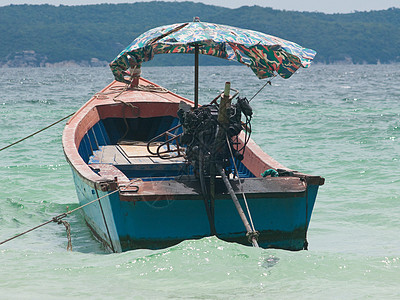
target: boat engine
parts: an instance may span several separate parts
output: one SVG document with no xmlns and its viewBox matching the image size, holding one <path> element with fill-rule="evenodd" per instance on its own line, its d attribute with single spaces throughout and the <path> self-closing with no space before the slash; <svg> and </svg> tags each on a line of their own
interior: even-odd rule
<svg viewBox="0 0 400 300">
<path fill-rule="evenodd" d="M 200 172 L 206 176 L 210 174 L 210 166 L 217 164 L 230 171 L 226 168 L 230 166 L 231 150 L 233 155 L 236 159 L 242 160 L 245 146 L 238 150 L 238 144 L 235 139 L 242 130 L 241 114 L 243 113 L 249 124 L 252 114 L 252 110 L 247 99 L 238 97 L 236 104 L 231 104 L 227 110 L 227 114 L 229 119 L 229 125 L 224 128 L 218 121 L 218 113 L 219 109 L 217 104 L 205 105 L 195 109 L 181 101 L 180 108 L 177 113 L 183 128 L 183 134 L 181 138 L 181 143 L 186 145 L 186 157 L 193 166 L 196 172 Z M 223 130 L 226 134 L 226 140 L 217 141 L 218 130 Z"/>
</svg>

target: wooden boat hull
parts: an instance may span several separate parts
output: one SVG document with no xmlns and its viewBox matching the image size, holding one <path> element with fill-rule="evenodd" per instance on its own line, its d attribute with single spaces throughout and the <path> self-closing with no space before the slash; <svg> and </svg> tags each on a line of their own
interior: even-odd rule
<svg viewBox="0 0 400 300">
<path fill-rule="evenodd" d="M 100 240 L 110 249 L 117 252 L 141 248 L 148 248 L 152 249 L 168 247 L 187 239 L 195 239 L 210 236 L 210 229 L 203 201 L 200 197 L 189 196 L 185 199 L 157 199 L 146 201 L 127 199 L 117 193 L 106 197 L 84 208 L 85 220 L 96 236 Z M 305 248 L 307 232 L 319 185 L 308 185 L 304 191 L 278 195 L 266 195 L 257 197 L 247 198 L 253 221 L 260 234 L 258 241 L 261 248 L 276 248 L 290 250 L 301 250 Z M 215 201 L 215 224 L 218 237 L 224 240 L 249 245 L 243 225 L 231 199 L 226 195 L 222 195 Z M 74 180 L 81 206 L 109 193 L 99 190 L 94 190 L 92 186 L 86 184 L 84 179 L 74 172 Z M 240 199 L 241 205 L 245 208 L 243 199 Z M 273 181 L 278 178 L 269 178 Z"/>
<path fill-rule="evenodd" d="M 179 168 L 184 168 L 184 164 L 180 162 L 163 164 L 150 157 L 154 164 L 142 163 L 149 157 L 137 156 L 130 156 L 128 146 L 114 145 L 120 136 L 113 137 L 115 128 L 123 126 L 121 120 L 127 117 L 132 128 L 136 126 L 141 131 L 146 127 L 147 137 L 143 132 L 131 133 L 144 140 L 162 130 L 149 128 L 147 122 L 152 118 L 157 118 L 158 124 L 168 128 L 177 123 L 176 112 L 180 101 L 189 101 L 170 92 L 159 97 L 149 92 L 127 91 L 124 100 L 134 105 L 137 109 L 126 110 L 125 104 L 118 103 L 107 92 L 121 85 L 115 82 L 102 91 L 101 97 L 97 96 L 92 99 L 68 122 L 63 135 L 63 144 L 65 155 L 72 168 L 78 198 L 81 205 L 90 204 L 83 208 L 85 219 L 95 236 L 114 252 L 118 252 L 141 248 L 157 249 L 167 247 L 188 239 L 196 239 L 212 235 L 199 183 L 188 170 L 186 174 L 176 173 Z M 260 173 L 269 168 L 288 170 L 263 152 L 254 142 L 250 141 L 247 148 L 245 157 L 240 166 L 243 177 L 240 182 L 236 179 L 229 180 L 243 207 L 245 207 L 241 191 L 245 193 L 255 228 L 259 231 L 258 244 L 264 248 L 277 248 L 291 250 L 307 249 L 307 232 L 319 185 L 324 183 L 323 177 L 294 173 L 289 176 L 261 178 Z M 223 240 L 251 245 L 246 236 L 246 231 L 235 207 L 220 178 L 215 184 L 217 190 L 213 207 L 213 219 L 215 223 L 216 235 Z M 152 84 L 142 78 L 141 84 Z M 105 161 L 108 155 L 114 161 Z M 142 174 L 153 174 L 147 177 Z M 105 197 L 98 201 L 94 200 Z"/>
</svg>

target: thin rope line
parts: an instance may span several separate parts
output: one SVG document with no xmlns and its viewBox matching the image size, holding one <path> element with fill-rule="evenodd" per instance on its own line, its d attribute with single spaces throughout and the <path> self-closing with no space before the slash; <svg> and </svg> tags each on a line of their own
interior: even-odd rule
<svg viewBox="0 0 400 300">
<path fill-rule="evenodd" d="M 227 136 L 226 135 L 226 140 L 229 148 L 233 163 L 238 179 L 241 192 L 246 206 L 247 211 L 250 221 L 253 232 L 255 232 L 256 231 L 254 226 L 252 218 L 248 205 L 247 201 L 240 178 L 239 174 L 235 161 L 230 144 Z"/>
<path fill-rule="evenodd" d="M 34 230 L 39 228 L 52 222 L 59 222 L 68 215 L 80 209 L 104 198 L 119 191 L 119 189 L 118 189 L 114 191 L 101 197 L 96 199 L 81 206 L 75 209 L 68 211 L 65 213 L 58 215 L 47 221 L 39 225 L 25 231 L 1 242 L 0 241 L 0 245 L 1 245 L 16 238 L 21 236 Z"/>
<path fill-rule="evenodd" d="M 278 75 L 274 74 L 274 75 L 270 80 L 266 81 L 266 82 L 252 97 L 249 101 L 250 102 L 264 89 L 267 84 L 270 84 L 271 86 L 271 80 Z"/>
<path fill-rule="evenodd" d="M 99 201 L 104 198 L 115 193 L 119 191 L 119 189 L 116 189 L 116 190 L 103 196 L 89 202 L 79 207 L 74 209 L 67 212 L 65 213 L 68 215 L 72 213 L 89 205 L 97 201 Z"/>
<path fill-rule="evenodd" d="M 12 237 L 1 242 L 0 241 L 0 245 L 1 245 L 16 238 L 21 236 L 34 230 L 39 228 L 52 222 L 61 222 L 62 219 L 76 211 L 81 209 L 100 200 L 117 192 L 121 191 L 121 188 L 117 188 L 116 190 L 109 193 L 103 196 L 93 200 L 83 205 L 72 210 L 70 210 L 62 214 L 58 215 L 47 221 L 39 225 L 25 231 Z M 132 180 L 126 185 L 122 191 L 126 189 L 136 181 L 136 179 Z"/>
<path fill-rule="evenodd" d="M 76 113 L 74 112 L 63 118 L 41 129 L 19 140 L 0 149 L 0 151 L 4 150 L 21 142 L 43 131 L 53 126 L 70 117 L 74 114 Z"/>
</svg>

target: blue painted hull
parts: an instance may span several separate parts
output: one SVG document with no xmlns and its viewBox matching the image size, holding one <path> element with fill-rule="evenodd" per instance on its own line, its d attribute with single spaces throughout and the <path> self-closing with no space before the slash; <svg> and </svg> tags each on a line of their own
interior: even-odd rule
<svg viewBox="0 0 400 300">
<path fill-rule="evenodd" d="M 204 204 L 201 199 L 158 200 L 148 201 L 122 201 L 117 192 L 83 208 L 85 220 L 96 236 L 100 240 L 113 252 L 118 252 L 141 248 L 157 249 L 167 247 L 188 239 L 195 239 L 210 236 L 210 229 Z M 301 250 L 307 247 L 307 232 L 319 185 L 308 185 L 305 192 L 292 197 L 288 196 L 276 195 L 272 197 L 253 197 L 247 198 L 255 228 L 260 232 L 258 243 L 262 248 L 276 248 L 290 250 Z M 236 242 L 246 245 L 252 245 L 247 239 L 243 224 L 231 199 L 221 195 L 215 202 L 215 225 L 218 237 L 227 241 Z M 109 193 L 96 189 L 73 170 L 75 184 L 80 204 L 83 205 Z M 245 205 L 239 194 L 237 194 L 243 208 Z"/>
</svg>

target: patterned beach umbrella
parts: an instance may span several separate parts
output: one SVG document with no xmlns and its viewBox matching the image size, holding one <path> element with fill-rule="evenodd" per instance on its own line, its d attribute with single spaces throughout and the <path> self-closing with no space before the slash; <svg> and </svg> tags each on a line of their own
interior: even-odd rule
<svg viewBox="0 0 400 300">
<path fill-rule="evenodd" d="M 201 22 L 196 17 L 194 22 L 182 23 L 157 27 L 144 33 L 137 38 L 109 64 L 117 81 L 125 82 L 124 75 L 126 70 L 133 65 L 140 66 L 143 62 L 151 60 L 156 54 L 175 53 L 195 53 L 197 48 L 198 54 L 210 55 L 241 63 L 250 67 L 257 76 L 261 79 L 273 76 L 277 74 L 284 78 L 288 78 L 300 67 L 308 67 L 316 54 L 314 50 L 304 48 L 295 43 L 260 32 L 223 25 Z"/>
</svg>

